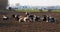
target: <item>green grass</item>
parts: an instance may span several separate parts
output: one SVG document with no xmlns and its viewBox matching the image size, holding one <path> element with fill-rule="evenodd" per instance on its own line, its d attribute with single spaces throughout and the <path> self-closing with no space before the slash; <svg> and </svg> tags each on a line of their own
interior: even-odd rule
<svg viewBox="0 0 60 32">
<path fill-rule="evenodd" d="M 42 12 L 39 10 L 18 10 L 15 12 L 27 12 L 25 11 L 30 12 Z M 50 12 L 60 12 L 60 10 L 53 10 Z M 45 11 L 41 11 L 44 12 L 48 12 L 48 10 L 43 10 Z"/>
<path fill-rule="evenodd" d="M 16 12 L 41 12 L 38 10 L 33 10 L 27 9 L 29 10 L 16 10 Z"/>
<path fill-rule="evenodd" d="M 48 10 L 44 10 L 41 12 L 48 12 Z"/>
<path fill-rule="evenodd" d="M 0 12 L 12 12 L 14 11 L 6 10 L 0 10 Z"/>
<path fill-rule="evenodd" d="M 40 10 L 33 9 L 35 10 L 30 9 L 24 10 L 25 9 L 21 10 L 16 10 L 15 12 L 41 12 Z M 0 12 L 14 12 L 12 9 L 12 11 L 6 10 L 0 10 Z M 60 10 L 53 10 L 50 12 L 60 12 Z M 47 10 L 43 10 L 42 12 L 47 12 L 49 11 Z"/>
<path fill-rule="evenodd" d="M 60 10 L 52 10 L 52 12 L 60 12 Z"/>
</svg>

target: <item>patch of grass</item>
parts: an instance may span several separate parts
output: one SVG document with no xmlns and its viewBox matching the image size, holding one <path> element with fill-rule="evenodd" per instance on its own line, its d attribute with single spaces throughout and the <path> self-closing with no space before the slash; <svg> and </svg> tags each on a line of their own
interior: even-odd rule
<svg viewBox="0 0 60 32">
<path fill-rule="evenodd" d="M 52 12 L 60 12 L 60 10 L 52 10 Z"/>
<path fill-rule="evenodd" d="M 41 12 L 38 10 L 16 10 L 16 12 Z"/>
<path fill-rule="evenodd" d="M 44 10 L 42 11 L 35 9 L 34 10 L 30 9 L 24 10 L 25 9 L 21 10 L 14 10 L 16 11 L 12 10 L 13 11 L 5 10 L 0 10 L 0 12 L 48 12 L 48 10 Z M 60 10 L 53 10 L 50 12 L 60 12 Z"/>
<path fill-rule="evenodd" d="M 48 10 L 44 10 L 41 12 L 48 12 Z"/>
</svg>

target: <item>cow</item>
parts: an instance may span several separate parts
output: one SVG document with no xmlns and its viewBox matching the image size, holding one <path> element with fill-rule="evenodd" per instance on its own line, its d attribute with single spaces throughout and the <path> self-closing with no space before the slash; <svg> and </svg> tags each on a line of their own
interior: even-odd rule
<svg viewBox="0 0 60 32">
<path fill-rule="evenodd" d="M 50 15 L 51 16 L 45 15 L 44 14 L 42 20 L 46 22 L 55 22 L 56 19 Z"/>
<path fill-rule="evenodd" d="M 40 21 L 40 19 L 41 21 L 40 16 L 36 16 L 35 22 L 36 21 Z"/>
<path fill-rule="evenodd" d="M 31 14 L 27 16 L 32 20 L 30 21 L 36 22 L 34 21 L 39 21 L 40 20 L 40 16 L 36 16 L 36 15 Z"/>
<path fill-rule="evenodd" d="M 25 22 L 29 21 L 29 20 L 28 16 L 23 16 L 15 14 L 13 14 L 12 17 L 16 20 L 20 22 L 24 21 Z"/>
<path fill-rule="evenodd" d="M 25 15 L 29 15 L 31 13 L 26 12 Z"/>
<path fill-rule="evenodd" d="M 26 13 L 25 12 L 26 16 L 30 18 L 30 20 L 36 22 L 34 21 L 39 21 L 40 19 L 40 17 L 33 14 L 31 14 L 27 12 Z"/>
<path fill-rule="evenodd" d="M 47 22 L 55 22 L 56 20 L 54 17 L 50 16 L 48 16 L 47 19 L 46 23 Z"/>
<path fill-rule="evenodd" d="M 24 22 L 29 22 L 30 20 L 30 18 L 26 16 L 19 16 L 19 22 L 23 21 Z"/>
<path fill-rule="evenodd" d="M 19 20 L 19 16 L 21 15 L 13 14 L 12 17 L 13 18 L 18 21 Z"/>
<path fill-rule="evenodd" d="M 47 20 L 47 16 L 49 15 L 43 15 L 42 19 L 41 17 L 42 21 L 46 21 Z"/>
<path fill-rule="evenodd" d="M 9 18 L 7 16 L 3 15 L 3 20 L 8 20 Z"/>
</svg>

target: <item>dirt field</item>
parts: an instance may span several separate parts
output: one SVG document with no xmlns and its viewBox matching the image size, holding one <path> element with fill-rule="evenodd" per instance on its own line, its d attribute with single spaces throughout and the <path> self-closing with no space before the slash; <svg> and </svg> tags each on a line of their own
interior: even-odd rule
<svg viewBox="0 0 60 32">
<path fill-rule="evenodd" d="M 20 22 L 16 21 L 12 18 L 11 17 L 12 14 L 15 14 L 24 15 L 24 13 L 20 12 L 21 13 L 17 12 L 19 13 L 15 12 L 0 12 L 0 32 L 60 32 L 60 13 L 56 13 L 55 11 L 55 13 L 49 12 L 45 13 L 47 12 L 34 13 L 30 13 L 33 14 L 35 14 L 42 17 L 42 15 L 47 14 L 45 15 L 50 15 L 56 18 L 57 20 L 57 21 L 53 23 L 48 23 L 40 21 L 42 22 L 24 22 L 18 23 Z M 10 19 L 6 21 L 3 21 L 2 19 L 2 15 L 4 15 L 4 14 L 10 17 Z"/>
</svg>

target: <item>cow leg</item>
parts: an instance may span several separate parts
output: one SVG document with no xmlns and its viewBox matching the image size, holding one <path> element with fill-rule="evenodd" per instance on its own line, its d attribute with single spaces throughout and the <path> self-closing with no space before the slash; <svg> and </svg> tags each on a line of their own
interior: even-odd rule
<svg viewBox="0 0 60 32">
<path fill-rule="evenodd" d="M 22 19 L 24 20 L 25 23 L 27 20 L 27 18 Z"/>
<path fill-rule="evenodd" d="M 22 18 L 21 19 L 20 17 L 19 22 L 21 22 Z"/>
</svg>

